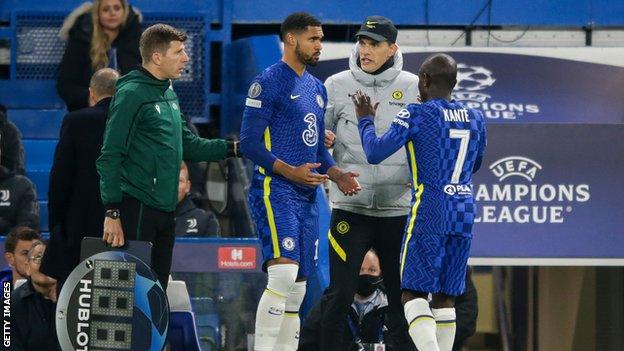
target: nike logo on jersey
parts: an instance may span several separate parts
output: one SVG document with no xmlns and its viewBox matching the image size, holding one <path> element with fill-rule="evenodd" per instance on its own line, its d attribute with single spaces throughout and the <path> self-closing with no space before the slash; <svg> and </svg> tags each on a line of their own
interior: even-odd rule
<svg viewBox="0 0 624 351">
<path fill-rule="evenodd" d="M 301 96 L 299 95 L 290 95 L 290 99 L 293 100 L 298 98 L 299 97 Z"/>
</svg>

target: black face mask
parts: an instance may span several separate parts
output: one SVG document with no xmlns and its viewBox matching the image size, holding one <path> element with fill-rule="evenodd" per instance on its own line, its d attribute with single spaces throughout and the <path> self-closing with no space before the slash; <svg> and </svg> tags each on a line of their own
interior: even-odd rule
<svg viewBox="0 0 624 351">
<path fill-rule="evenodd" d="M 357 294 L 363 297 L 370 296 L 378 287 L 382 280 L 382 278 L 378 276 L 368 275 L 367 273 L 363 275 L 359 275 L 357 288 L 356 289 Z"/>
</svg>

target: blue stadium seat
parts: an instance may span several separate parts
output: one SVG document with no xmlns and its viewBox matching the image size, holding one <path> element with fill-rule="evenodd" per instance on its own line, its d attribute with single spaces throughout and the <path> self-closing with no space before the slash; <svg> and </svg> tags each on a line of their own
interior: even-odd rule
<svg viewBox="0 0 624 351">
<path fill-rule="evenodd" d="M 37 140 L 29 139 L 31 140 L 22 140 L 25 151 L 25 166 L 28 171 L 49 171 L 51 167 L 54 153 L 58 140 L 45 139 Z"/>
<path fill-rule="evenodd" d="M 63 119 L 67 111 L 63 109 L 42 110 L 32 109 L 14 109 L 6 111 L 9 118 L 18 128 L 21 131 L 23 139 L 55 139 L 59 138 L 59 134 Z"/>
<path fill-rule="evenodd" d="M 187 311 L 176 311 L 170 313 L 169 328 L 167 339 L 170 344 L 170 351 L 201 351 L 198 338 L 196 333 L 195 320 L 193 312 Z"/>
<path fill-rule="evenodd" d="M 217 350 L 217 346 L 220 340 L 220 319 L 214 305 L 214 300 L 209 297 L 196 297 L 191 299 L 192 307 L 195 314 L 197 331 L 202 349 L 203 351 L 210 350 L 208 351 Z"/>
<path fill-rule="evenodd" d="M 50 173 L 48 170 L 36 171 L 32 171 L 27 169 L 26 173 L 26 177 L 27 177 L 32 181 L 36 188 L 36 195 L 39 200 L 47 200 L 49 185 L 49 179 Z"/>
</svg>

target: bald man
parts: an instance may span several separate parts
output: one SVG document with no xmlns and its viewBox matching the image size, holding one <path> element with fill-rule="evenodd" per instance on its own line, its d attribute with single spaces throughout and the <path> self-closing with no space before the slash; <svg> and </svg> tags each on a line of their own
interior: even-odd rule
<svg viewBox="0 0 624 351">
<path fill-rule="evenodd" d="M 41 265 L 41 272 L 63 282 L 79 262 L 81 239 L 86 236 L 100 237 L 104 218 L 104 208 L 101 202 L 99 187 L 99 176 L 96 170 L 95 162 L 100 153 L 111 98 L 115 92 L 115 85 L 119 76 L 118 72 L 108 67 L 95 72 L 91 79 L 89 87 L 89 107 L 71 112 L 64 118 L 50 176 L 48 199 L 50 242 Z"/>
<path fill-rule="evenodd" d="M 402 299 L 411 337 L 419 351 L 452 351 L 456 327 L 455 297 L 464 293 L 467 262 L 471 243 L 475 208 L 472 187 L 472 176 L 480 167 L 486 144 L 486 131 L 483 115 L 478 111 L 467 107 L 452 99 L 451 93 L 456 83 L 457 67 L 455 60 L 447 54 L 435 54 L 426 59 L 419 71 L 419 88 L 422 104 L 411 104 L 399 112 L 384 136 L 377 137 L 374 124 L 375 108 L 369 97 L 360 91 L 353 95 L 362 146 L 370 163 L 378 163 L 402 148 L 406 148 L 412 183 L 412 203 L 401 254 L 401 275 Z M 433 296 L 431 307 L 427 298 L 430 292 Z"/>
</svg>

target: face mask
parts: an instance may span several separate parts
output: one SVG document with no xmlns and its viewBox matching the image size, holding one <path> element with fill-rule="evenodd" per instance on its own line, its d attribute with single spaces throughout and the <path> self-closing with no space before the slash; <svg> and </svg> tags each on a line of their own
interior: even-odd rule
<svg viewBox="0 0 624 351">
<path fill-rule="evenodd" d="M 377 288 L 382 281 L 381 277 L 366 274 L 364 275 L 359 275 L 357 288 L 356 289 L 356 293 L 361 296 L 365 297 L 366 296 L 370 296 Z"/>
</svg>

